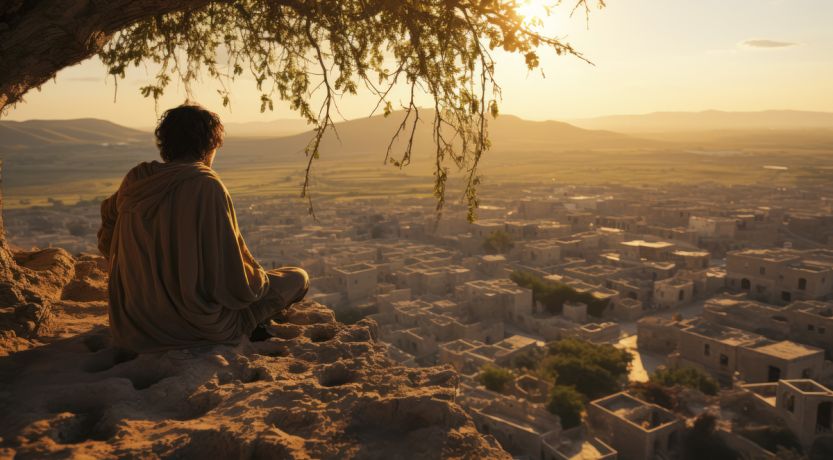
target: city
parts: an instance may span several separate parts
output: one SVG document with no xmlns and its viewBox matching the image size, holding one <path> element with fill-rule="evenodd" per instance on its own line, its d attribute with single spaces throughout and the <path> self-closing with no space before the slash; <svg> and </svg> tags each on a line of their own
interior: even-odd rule
<svg viewBox="0 0 833 460">
<path fill-rule="evenodd" d="M 731 448 L 753 458 L 775 458 L 786 450 L 810 452 L 818 438 L 833 429 L 833 361 L 833 201 L 830 187 L 722 186 L 715 184 L 650 187 L 549 185 L 487 188 L 476 222 L 468 223 L 464 206 L 448 205 L 438 219 L 432 198 L 402 201 L 398 198 L 334 200 L 318 203 L 317 221 L 305 215 L 303 202 L 249 197 L 236 203 L 241 230 L 250 248 L 265 268 L 287 265 L 303 266 L 312 276 L 309 299 L 332 308 L 339 320 L 349 323 L 372 318 L 392 360 L 410 367 L 450 364 L 461 374 L 459 400 L 483 434 L 492 434 L 512 455 L 551 459 L 666 458 L 680 451 L 686 427 L 707 414 L 715 419 L 717 435 Z M 6 210 L 10 243 L 23 248 L 55 241 L 81 252 L 93 252 L 97 201 Z M 608 390 L 593 389 L 579 395 L 586 420 L 547 407 L 560 384 L 556 348 L 570 343 L 626 352 L 627 372 L 615 376 Z M 669 385 L 657 384 L 676 370 L 719 385 L 719 390 L 695 386 L 669 404 Z"/>
</svg>

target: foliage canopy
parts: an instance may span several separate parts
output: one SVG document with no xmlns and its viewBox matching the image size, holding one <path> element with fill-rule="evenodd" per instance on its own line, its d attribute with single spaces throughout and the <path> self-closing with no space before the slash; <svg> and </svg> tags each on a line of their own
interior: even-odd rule
<svg viewBox="0 0 833 460">
<path fill-rule="evenodd" d="M 478 382 L 484 385 L 489 390 L 500 393 L 504 391 L 507 385 L 515 379 L 512 372 L 507 369 L 501 367 L 490 365 L 486 365 L 481 370 L 477 377 Z"/>
<path fill-rule="evenodd" d="M 511 236 L 505 231 L 501 230 L 496 230 L 486 237 L 483 242 L 483 249 L 488 254 L 502 254 L 511 250 L 514 246 Z"/>
<path fill-rule="evenodd" d="M 175 78 L 182 82 L 189 93 L 191 84 L 204 74 L 220 83 L 219 95 L 224 105 L 230 104 L 229 82 L 248 74 L 260 93 L 261 111 L 272 110 L 276 99 L 283 100 L 314 126 L 314 134 L 305 152 L 308 158 L 302 196 L 309 197 L 310 173 L 325 131 L 332 128 L 338 100 L 344 94 L 357 94 L 362 88 L 378 98 L 375 109 L 387 114 L 394 110 L 391 90 L 404 86 L 411 96 L 401 104 L 406 116 L 393 134 L 384 161 L 400 168 L 410 163 L 415 130 L 421 119 L 430 120 L 435 145 L 434 190 L 439 211 L 444 203 L 449 166 L 453 165 L 465 171 L 465 199 L 469 207 L 469 219 L 473 219 L 477 205 L 478 165 L 482 155 L 489 147 L 487 131 L 488 117 L 497 117 L 500 88 L 494 77 L 496 64 L 491 54 L 496 48 L 523 55 L 530 71 L 539 67 L 539 52 L 548 49 L 559 55 L 570 55 L 584 59 L 570 44 L 552 35 L 541 32 L 543 21 L 525 17 L 518 11 L 524 0 L 233 0 L 225 1 L 181 1 L 183 7 L 165 14 L 142 18 L 116 33 L 99 55 L 113 77 L 124 78 L 127 67 L 149 62 L 160 65 L 154 82 L 141 88 L 142 95 L 158 100 Z M 416 105 L 419 94 L 428 94 L 433 100 L 430 117 Z M 401 136 L 408 141 L 402 152 L 391 152 L 395 140 Z M 589 13 L 591 0 L 576 0 L 572 7 Z M 561 0 L 551 0 L 550 7 L 560 6 Z M 593 5 L 604 6 L 604 0 L 596 0 Z"/>
<path fill-rule="evenodd" d="M 559 416 L 563 428 L 566 429 L 572 428 L 581 424 L 581 417 L 584 410 L 584 403 L 582 394 L 575 390 L 572 386 L 556 385 L 551 392 L 547 407 L 548 411 Z"/>
<path fill-rule="evenodd" d="M 716 395 L 719 390 L 719 385 L 710 375 L 703 371 L 692 367 L 681 367 L 677 368 L 662 368 L 650 375 L 650 381 L 667 387 L 677 385 L 681 385 L 698 390 L 703 393 L 709 395 Z"/>
<path fill-rule="evenodd" d="M 628 373 L 629 366 L 633 358 L 627 351 L 618 349 L 610 345 L 600 345 L 572 338 L 557 341 L 550 344 L 549 354 L 543 361 L 541 365 L 544 372 L 554 377 L 556 384 L 566 386 L 570 386 L 589 399 L 595 399 L 619 391 Z"/>
</svg>

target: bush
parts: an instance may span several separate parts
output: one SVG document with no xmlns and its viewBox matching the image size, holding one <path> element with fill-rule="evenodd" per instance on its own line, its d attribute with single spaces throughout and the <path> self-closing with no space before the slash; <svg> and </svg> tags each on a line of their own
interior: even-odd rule
<svg viewBox="0 0 833 460">
<path fill-rule="evenodd" d="M 699 390 L 703 393 L 709 395 L 716 395 L 719 390 L 719 385 L 710 375 L 694 367 L 681 367 L 673 369 L 659 369 L 650 376 L 650 381 L 667 387 L 676 385 L 680 385 Z"/>
<path fill-rule="evenodd" d="M 668 388 L 653 382 L 640 382 L 632 383 L 630 387 L 630 391 L 639 398 L 650 403 L 658 405 L 669 410 L 674 411 L 677 406 L 676 396 L 671 393 Z"/>
<path fill-rule="evenodd" d="M 500 393 L 504 391 L 507 385 L 515 379 L 511 371 L 501 367 L 490 365 L 486 365 L 481 370 L 477 378 L 478 382 L 482 384 L 489 390 Z"/>
<path fill-rule="evenodd" d="M 567 429 L 580 425 L 582 413 L 584 409 L 584 403 L 582 395 L 572 387 L 561 385 L 555 385 L 550 395 L 550 399 L 547 405 L 548 411 L 558 416 L 561 420 L 562 428 Z"/>
<path fill-rule="evenodd" d="M 514 244 L 510 236 L 507 232 L 500 230 L 496 230 L 484 239 L 483 246 L 484 251 L 489 254 L 502 254 L 507 252 L 513 248 Z"/>
<path fill-rule="evenodd" d="M 519 354 L 512 358 L 511 365 L 513 368 L 531 371 L 537 370 L 541 362 L 541 356 L 535 350 L 530 350 Z"/>
</svg>

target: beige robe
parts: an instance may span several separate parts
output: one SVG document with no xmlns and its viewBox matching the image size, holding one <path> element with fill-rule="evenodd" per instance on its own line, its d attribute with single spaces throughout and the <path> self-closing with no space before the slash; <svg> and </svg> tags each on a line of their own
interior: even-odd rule
<svg viewBox="0 0 833 460">
<path fill-rule="evenodd" d="M 116 344 L 139 352 L 154 351 L 211 343 L 235 343 L 255 327 L 255 320 L 249 306 L 265 295 L 269 288 L 268 276 L 249 252 L 240 233 L 231 199 L 218 175 L 202 163 L 154 163 L 140 163 L 127 174 L 118 191 L 101 204 L 102 226 L 98 234 L 99 250 L 109 259 L 109 311 L 110 325 Z"/>
</svg>

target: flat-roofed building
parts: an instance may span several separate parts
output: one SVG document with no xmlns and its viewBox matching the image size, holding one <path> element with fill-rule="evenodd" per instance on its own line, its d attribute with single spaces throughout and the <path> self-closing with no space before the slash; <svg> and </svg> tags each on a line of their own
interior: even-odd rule
<svg viewBox="0 0 833 460">
<path fill-rule="evenodd" d="M 804 379 L 821 377 L 824 361 L 824 351 L 818 348 L 789 341 L 767 341 L 767 342 L 744 346 L 740 348 L 738 355 L 738 369 L 741 379 L 747 382 L 770 382 L 782 379 Z"/>
<path fill-rule="evenodd" d="M 821 437 L 830 438 L 833 433 L 833 391 L 817 382 L 811 379 L 783 379 L 773 383 L 752 384 L 742 385 L 743 389 L 752 393 L 759 404 L 764 407 L 775 411 L 780 418 L 785 421 L 792 432 L 796 434 L 805 450 L 809 451 L 817 439 Z"/>
<path fill-rule="evenodd" d="M 662 241 L 631 240 L 620 243 L 620 251 L 625 259 L 637 261 L 642 260 L 661 261 L 665 261 L 669 260 L 675 247 L 673 243 Z"/>
<path fill-rule="evenodd" d="M 710 263 L 711 255 L 708 251 L 694 251 L 676 250 L 671 253 L 671 260 L 675 261 L 678 269 L 700 270 L 708 268 Z"/>
<path fill-rule="evenodd" d="M 541 459 L 544 451 L 543 437 L 551 433 L 559 433 L 562 428 L 558 417 L 550 413 L 540 404 L 531 403 L 526 400 L 489 391 L 482 387 L 474 388 L 462 383 L 458 402 L 467 410 L 479 431 L 484 434 L 494 436 L 504 450 L 519 458 Z"/>
<path fill-rule="evenodd" d="M 345 293 L 347 301 L 351 303 L 369 298 L 375 294 L 378 280 L 378 271 L 376 267 L 366 263 L 358 263 L 350 265 L 342 266 L 333 269 L 333 271 L 338 277 L 342 291 Z"/>
<path fill-rule="evenodd" d="M 618 455 L 617 451 L 599 439 L 590 435 L 583 426 L 579 426 L 560 432 L 562 433 L 553 432 L 544 436 L 543 440 L 544 446 L 543 460 L 616 460 Z"/>
<path fill-rule="evenodd" d="M 725 295 L 706 300 L 704 305 L 703 318 L 713 323 L 754 332 L 765 336 L 769 338 L 782 340 L 790 337 L 790 322 L 788 310 L 784 307 L 764 303 L 735 296 Z"/>
<path fill-rule="evenodd" d="M 727 256 L 727 280 L 730 288 L 748 293 L 750 297 L 772 303 L 788 303 L 794 300 L 821 300 L 833 297 L 833 251 L 825 250 L 800 251 L 789 249 L 749 249 L 738 251 L 730 251 Z"/>
<path fill-rule="evenodd" d="M 654 308 L 665 309 L 675 308 L 689 303 L 694 300 L 694 285 L 693 281 L 676 277 L 654 282 L 653 303 Z"/>
<path fill-rule="evenodd" d="M 531 266 L 549 266 L 558 263 L 561 259 L 561 247 L 555 240 L 534 240 L 522 243 L 519 249 L 521 262 Z"/>
<path fill-rule="evenodd" d="M 732 218 L 704 216 L 691 216 L 689 219 L 688 228 L 696 233 L 699 237 L 718 238 L 724 238 L 729 239 L 734 238 L 737 224 L 736 220 Z"/>
<path fill-rule="evenodd" d="M 588 417 L 593 433 L 618 452 L 618 458 L 624 460 L 638 460 L 658 458 L 672 458 L 680 451 L 685 424 L 671 412 L 657 405 L 648 403 L 625 392 L 621 392 L 592 401 L 587 407 Z"/>
<path fill-rule="evenodd" d="M 817 346 L 826 350 L 828 354 L 833 355 L 833 302 L 809 301 L 798 301 L 790 304 L 787 309 L 788 313 L 790 333 L 789 337 L 793 340 Z"/>
<path fill-rule="evenodd" d="M 824 361 L 824 353 L 821 349 L 789 341 L 774 341 L 754 333 L 709 322 L 701 318 L 681 322 L 678 337 L 677 350 L 682 361 L 702 368 L 717 376 L 718 380 L 725 384 L 731 383 L 736 376 L 745 382 L 757 382 L 776 381 L 781 378 L 811 378 L 821 375 Z"/>
</svg>

